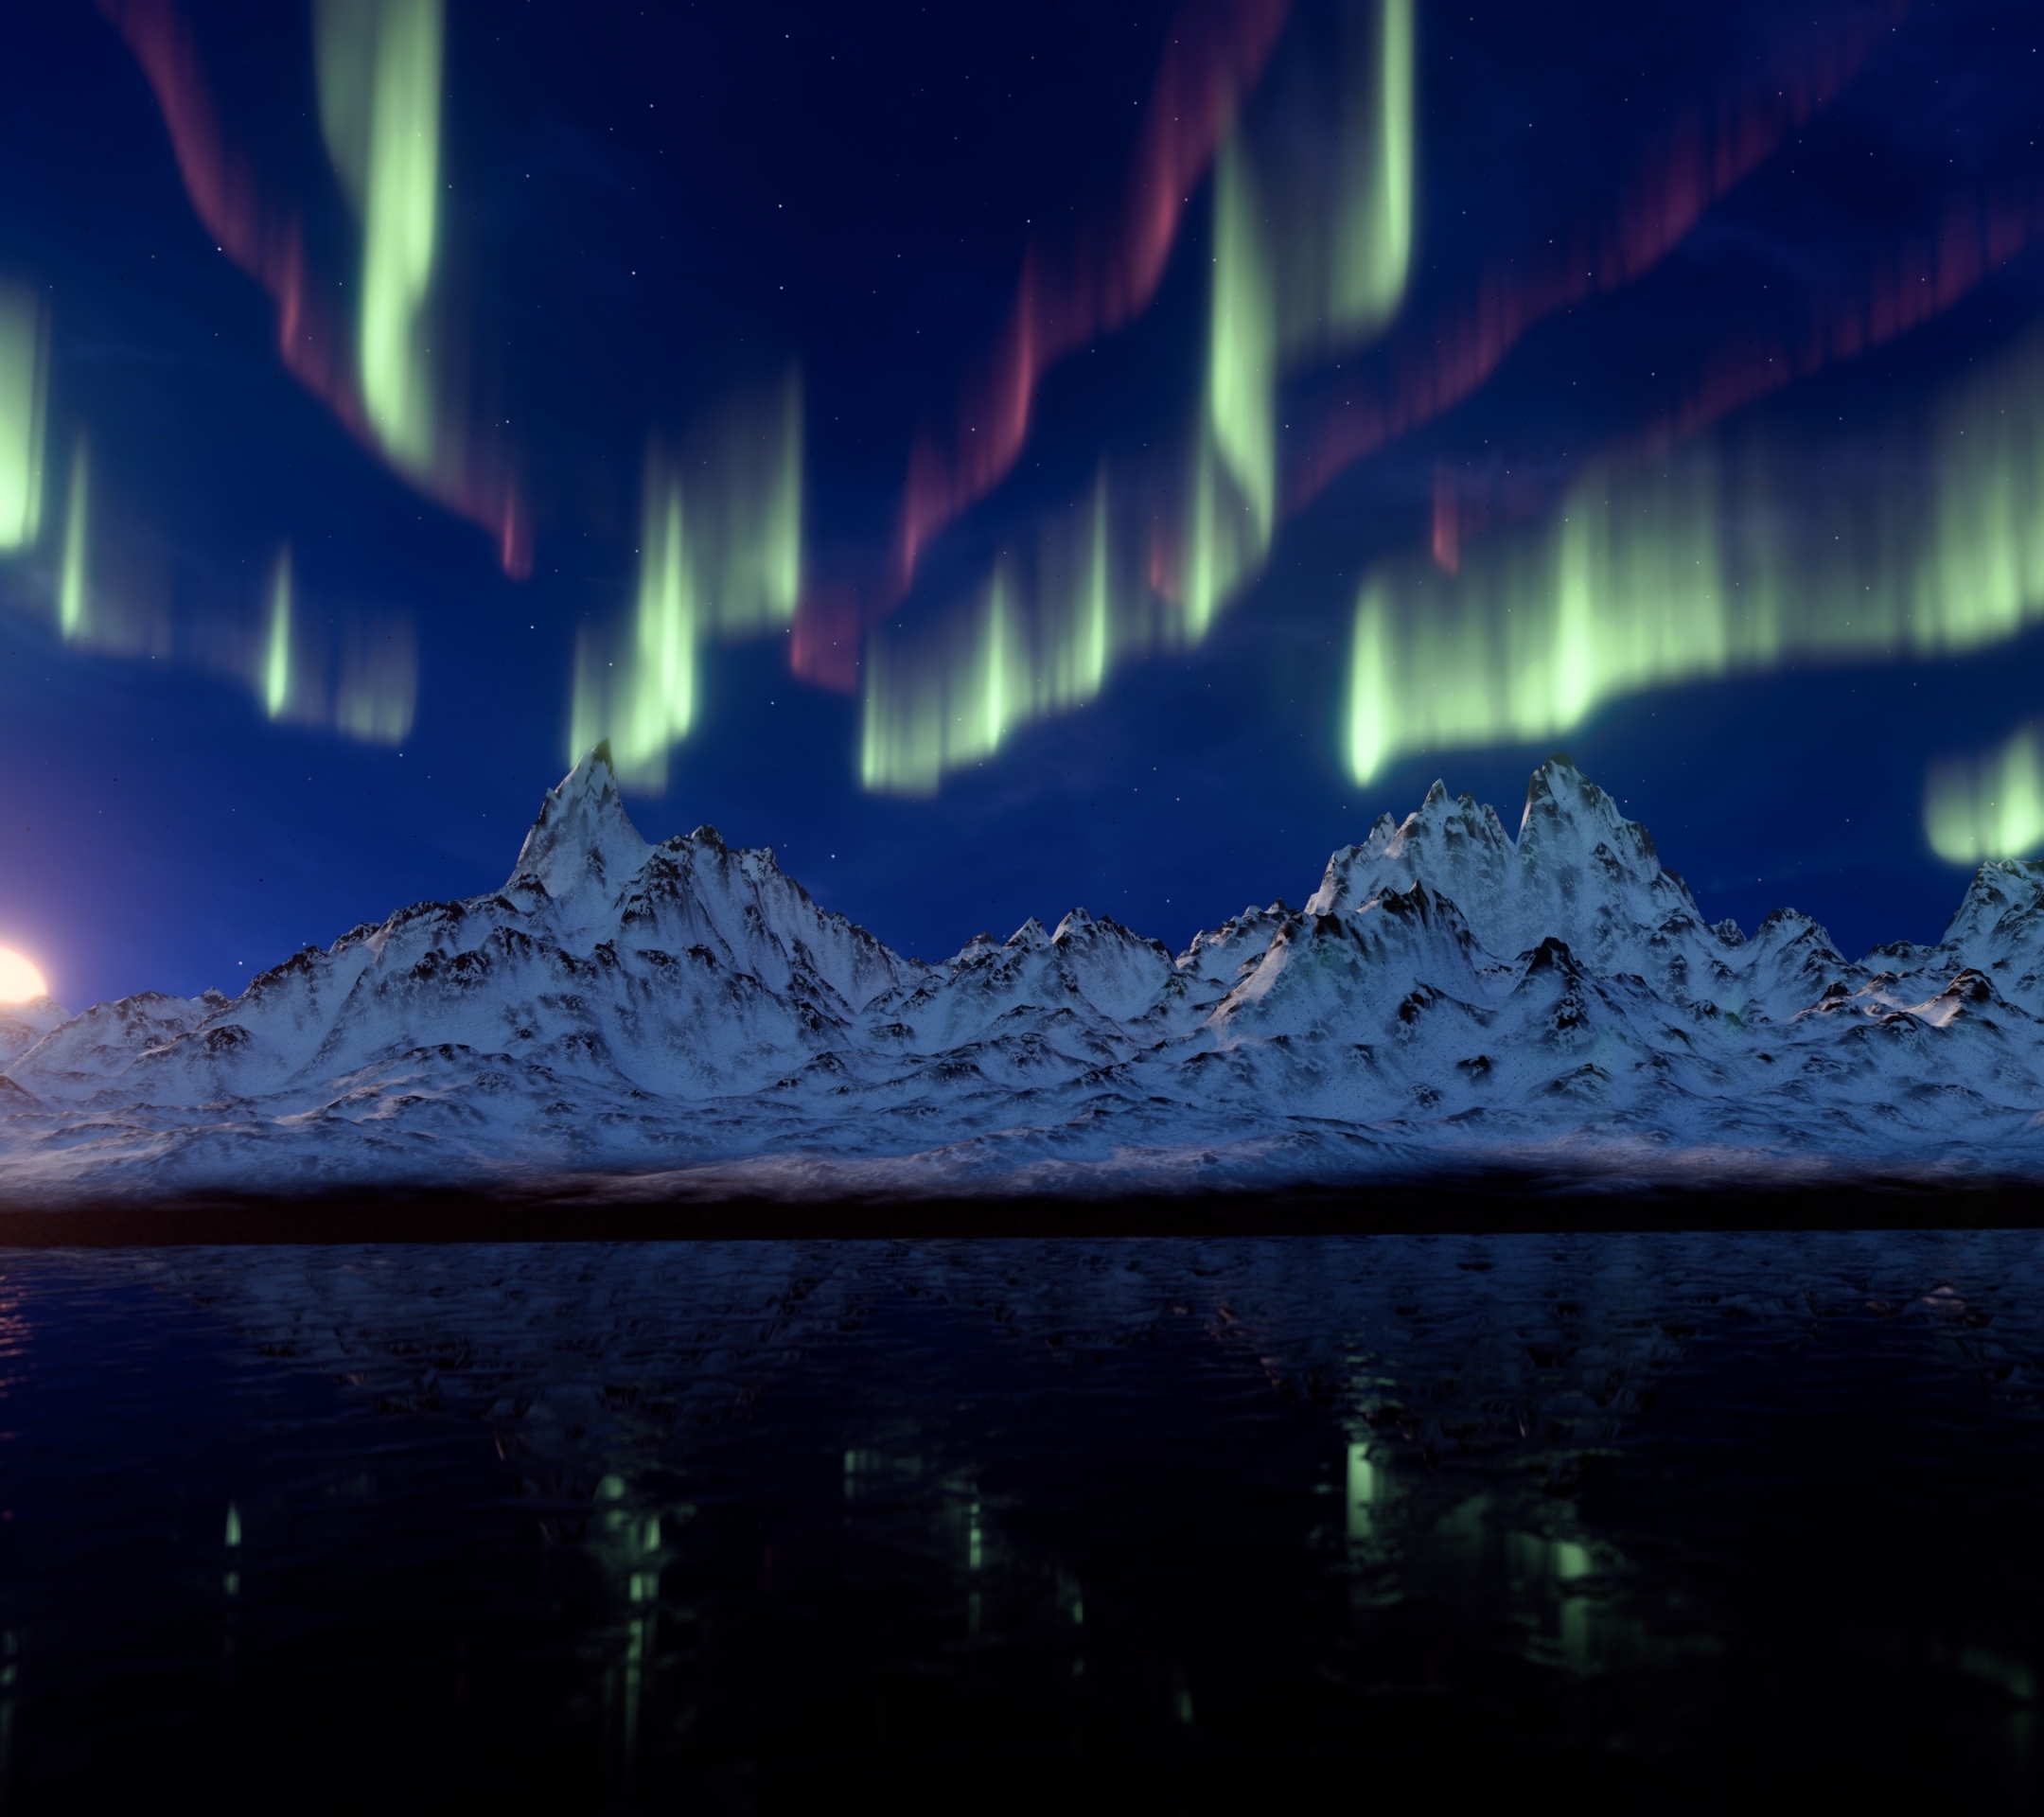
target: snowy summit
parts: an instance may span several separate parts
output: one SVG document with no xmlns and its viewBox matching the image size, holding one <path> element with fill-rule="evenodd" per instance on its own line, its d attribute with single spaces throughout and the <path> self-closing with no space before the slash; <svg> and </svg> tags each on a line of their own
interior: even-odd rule
<svg viewBox="0 0 2044 1817">
<path fill-rule="evenodd" d="M 368 1181 L 521 1186 L 590 1178 L 634 1194 L 1118 1191 L 1280 1185 L 1512 1167 L 1609 1180 L 2038 1172 L 2044 1151 L 2044 863 L 1983 865 L 1938 946 L 1890 945 L 1849 962 L 1806 915 L 1778 910 L 1749 940 L 1730 922 L 1707 923 L 1648 834 L 1563 757 L 1535 771 L 1515 838 L 1492 810 L 1434 785 L 1416 813 L 1333 855 L 1305 910 L 1250 908 L 1178 953 L 1084 909 L 925 965 L 818 905 L 766 850 L 731 850 L 710 826 L 648 846 L 627 818 L 602 747 L 549 793 L 503 888 L 465 901 L 417 904 L 262 973 L 238 997 L 135 996 L 71 1016 L 46 999 L 0 1009 L 0 1197 L 17 1206 L 222 1190 L 306 1193 Z"/>
</svg>

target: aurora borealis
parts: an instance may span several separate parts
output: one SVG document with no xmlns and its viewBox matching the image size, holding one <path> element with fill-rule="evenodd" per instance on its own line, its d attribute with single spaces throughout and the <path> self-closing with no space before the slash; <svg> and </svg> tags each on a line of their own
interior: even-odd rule
<svg viewBox="0 0 2044 1817">
<path fill-rule="evenodd" d="M 1790 901 L 1856 941 L 1935 932 L 1965 865 L 2044 843 L 2035 738 L 2044 595 L 2038 30 L 2020 8 L 1835 0 L 1792 18 L 1755 4 L 1675 21 L 1592 6 L 1551 19 L 1399 0 L 1180 0 L 1101 14 L 1018 8 L 680 15 L 416 0 L 79 0 L 12 22 L 0 206 L 0 730 L 15 791 L 0 833 L 0 943 L 31 955 L 72 1005 L 138 987 L 237 989 L 237 968 L 402 901 L 485 888 L 564 760 L 607 736 L 650 832 L 714 821 L 733 840 L 767 844 L 831 906 L 931 953 L 1081 903 L 1172 937 L 1234 911 L 1278 874 L 1308 894 L 1326 854 L 1429 781 L 1508 801 L 1530 760 L 1565 747 L 1683 847 L 1700 900 L 1745 922 Z"/>
</svg>

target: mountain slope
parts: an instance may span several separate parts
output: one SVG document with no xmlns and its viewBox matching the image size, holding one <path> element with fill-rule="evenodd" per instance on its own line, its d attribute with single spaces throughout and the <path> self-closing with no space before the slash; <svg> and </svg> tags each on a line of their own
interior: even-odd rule
<svg viewBox="0 0 2044 1817">
<path fill-rule="evenodd" d="M 1647 834 L 1563 758 L 1535 771 L 1515 838 L 1492 810 L 1434 785 L 1416 813 L 1333 855 L 1305 910 L 1251 908 L 1178 954 L 1083 908 L 922 965 L 819 905 L 764 851 L 731 850 L 710 826 L 651 845 L 632 826 L 601 748 L 550 791 L 503 887 L 466 901 L 417 904 L 263 972 L 237 998 L 134 997 L 70 1017 L 46 1001 L 0 1014 L 0 1193 L 18 1202 L 228 1187 L 306 1191 L 355 1181 L 534 1181 L 595 1173 L 614 1191 L 1102 1191 L 1351 1178 L 1440 1168 L 1530 1167 L 1597 1175 L 2036 1170 L 2044 1146 L 2044 864 L 1983 865 L 1937 946 L 1891 945 L 1851 963 L 1806 915 L 1778 910 L 1753 936 L 1707 921 Z"/>
</svg>

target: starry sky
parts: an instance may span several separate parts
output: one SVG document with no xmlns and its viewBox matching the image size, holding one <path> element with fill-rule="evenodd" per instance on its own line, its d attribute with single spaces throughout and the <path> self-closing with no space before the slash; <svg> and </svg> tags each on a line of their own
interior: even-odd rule
<svg viewBox="0 0 2044 1817">
<path fill-rule="evenodd" d="M 668 714 L 627 801 L 649 838 L 714 822 L 730 842 L 770 846 L 819 899 L 922 958 L 1082 903 L 1173 944 L 1249 904 L 1308 896 L 1329 854 L 1441 779 L 1516 818 L 1531 766 L 1562 748 L 1649 827 L 1711 919 L 1805 908 L 1848 950 L 1939 934 L 1970 869 L 1934 849 L 1926 811 L 1939 777 L 2002 778 L 2044 679 L 2043 436 L 2027 341 L 2044 312 L 2044 32 L 2036 9 L 1981 0 L 1536 9 L 1473 0 L 1141 0 L 718 7 L 408 0 L 56 0 L 9 8 L 0 69 L 0 292 L 38 377 L 35 518 L 0 556 L 0 942 L 32 956 L 62 1002 L 220 986 L 406 903 L 493 888 L 580 734 Z M 1199 467 L 1238 457 L 1225 185 L 1247 168 L 1260 295 L 1289 320 L 1251 400 L 1271 419 L 1267 524 L 1198 612 Z M 989 624 L 1013 633 L 1002 723 L 925 777 L 874 774 L 875 662 L 953 669 L 943 714 L 987 692 Z M 1029 590 L 1093 503 L 1112 558 L 1111 662 L 1075 684 Z M 1796 633 L 1667 659 L 1665 623 L 1718 548 L 1728 590 L 1789 548 Z M 1609 674 L 1545 719 L 1442 720 L 1414 706 L 1526 662 L 1519 627 L 1554 623 Z M 1397 595 L 1401 736 L 1357 763 L 1358 600 L 1374 585 Z M 657 475 L 672 470 L 714 609 L 681 636 L 651 573 Z M 1617 552 L 1583 622 L 1568 621 L 1542 555 L 1594 520 Z M 1944 574 L 1935 634 L 1856 635 L 1851 600 Z M 1374 248 L 1377 301 L 1337 324 L 1313 287 L 1349 243 Z M 391 93 L 428 123 L 383 159 L 373 122 Z M 1659 626 L 1626 670 L 1630 617 Z"/>
</svg>

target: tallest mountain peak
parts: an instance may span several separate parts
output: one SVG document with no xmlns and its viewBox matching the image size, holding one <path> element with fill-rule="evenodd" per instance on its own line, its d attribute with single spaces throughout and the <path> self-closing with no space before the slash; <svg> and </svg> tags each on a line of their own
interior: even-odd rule
<svg viewBox="0 0 2044 1817">
<path fill-rule="evenodd" d="M 520 850 L 510 885 L 536 884 L 556 902 L 594 894 L 607 902 L 643 864 L 650 849 L 626 813 L 607 740 L 597 745 L 547 795 Z"/>
<path fill-rule="evenodd" d="M 1543 825 L 1550 830 L 1565 825 L 1592 828 L 1592 838 L 1625 828 L 1644 842 L 1647 854 L 1652 856 L 1652 843 L 1645 829 L 1626 818 L 1618 803 L 1588 776 L 1564 753 L 1554 754 L 1531 773 L 1519 836 L 1523 842 L 1529 832 Z"/>
<path fill-rule="evenodd" d="M 1372 898 L 1422 882 L 1458 906 L 1480 943 L 1494 953 L 1509 954 L 1531 948 L 1546 936 L 1558 937 L 1595 965 L 1611 963 L 1673 917 L 1700 926 L 1700 918 L 1683 882 L 1662 866 L 1648 830 L 1626 818 L 1621 803 L 1592 781 L 1565 755 L 1556 754 L 1531 773 L 1517 841 L 1508 836 L 1494 811 L 1436 784 L 1418 811 L 1397 825 L 1383 821 L 1367 842 L 1334 853 L 1309 910 L 1327 913 L 1360 908 Z"/>
</svg>

